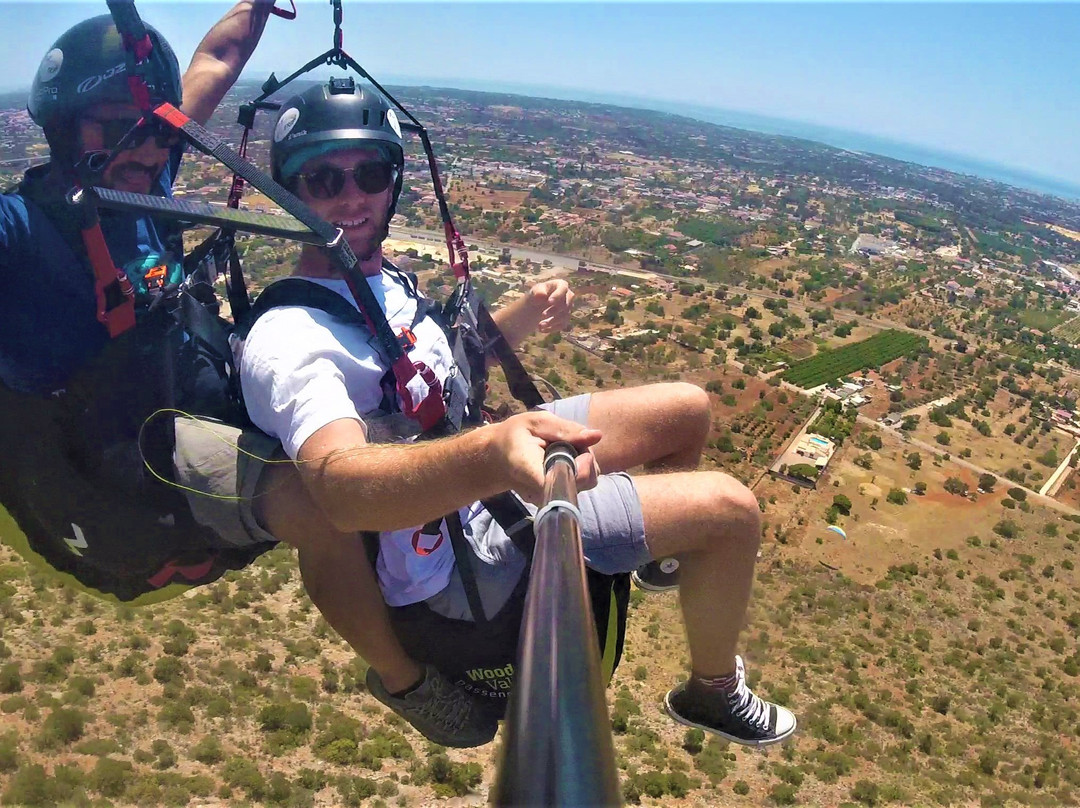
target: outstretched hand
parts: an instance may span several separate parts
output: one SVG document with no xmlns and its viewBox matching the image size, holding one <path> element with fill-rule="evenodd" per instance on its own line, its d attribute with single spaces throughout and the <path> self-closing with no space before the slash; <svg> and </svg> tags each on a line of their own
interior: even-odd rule
<svg viewBox="0 0 1080 808">
<path fill-rule="evenodd" d="M 542 333 L 552 333 L 561 331 L 569 325 L 573 306 L 574 293 L 565 279 L 556 278 L 535 284 L 529 291 L 530 302 L 533 308 L 541 311 L 537 329 Z"/>
<path fill-rule="evenodd" d="M 502 460 L 505 464 L 509 486 L 530 503 L 538 504 L 542 500 L 544 483 L 544 451 L 551 442 L 564 441 L 575 447 L 579 453 L 575 461 L 577 487 L 580 492 L 595 487 L 600 471 L 594 455 L 589 449 L 601 439 L 602 432 L 558 417 L 548 412 L 540 410 L 516 415 L 492 427 L 497 430 L 496 445 Z"/>
</svg>

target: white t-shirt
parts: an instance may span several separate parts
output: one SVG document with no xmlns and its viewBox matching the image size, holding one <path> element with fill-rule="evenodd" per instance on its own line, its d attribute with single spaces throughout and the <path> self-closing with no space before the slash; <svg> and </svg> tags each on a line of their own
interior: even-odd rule
<svg viewBox="0 0 1080 808">
<path fill-rule="evenodd" d="M 390 366 L 377 349 L 377 340 L 365 327 L 340 321 L 322 310 L 299 306 L 274 307 L 259 318 L 244 341 L 234 345 L 243 395 L 250 419 L 263 431 L 280 440 L 287 454 L 295 460 L 301 447 L 316 431 L 336 420 L 350 418 L 363 423 L 370 442 L 389 442 L 402 439 L 378 428 L 386 423 L 383 397 L 393 392 L 381 384 Z M 421 526 L 381 533 L 377 575 L 388 605 L 401 606 L 425 600 L 446 587 L 455 561 L 445 521 L 437 535 L 421 535 Z M 455 370 L 451 348 L 441 328 L 428 317 L 413 326 L 417 302 L 405 289 L 405 280 L 386 271 L 367 279 L 394 332 L 411 326 L 417 341 L 408 358 L 431 368 L 443 384 Z M 338 293 L 356 307 L 344 280 L 304 278 Z M 464 525 L 476 510 L 475 506 L 460 510 Z"/>
</svg>

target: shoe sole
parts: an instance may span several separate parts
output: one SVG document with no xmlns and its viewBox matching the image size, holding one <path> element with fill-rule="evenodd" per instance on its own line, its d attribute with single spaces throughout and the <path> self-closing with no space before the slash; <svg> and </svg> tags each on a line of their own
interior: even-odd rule
<svg viewBox="0 0 1080 808">
<path fill-rule="evenodd" d="M 768 739 L 756 740 L 741 738 L 727 733 L 713 727 L 688 720 L 675 711 L 670 702 L 670 693 L 665 696 L 664 705 L 669 716 L 675 721 L 683 725 L 699 729 L 705 732 L 720 736 L 730 741 L 744 746 L 761 747 L 777 744 L 792 736 L 797 728 L 797 719 L 786 734 Z"/>
<path fill-rule="evenodd" d="M 387 693 L 378 676 L 372 669 L 375 680 L 378 684 L 373 688 L 371 682 L 366 682 L 368 693 L 385 707 L 407 722 L 411 728 L 432 743 L 450 748 L 463 749 L 485 746 L 493 741 L 498 731 L 498 724 L 496 723 L 495 730 L 485 740 L 473 739 L 466 741 L 450 736 L 444 736 L 437 730 L 429 733 L 426 729 L 416 726 L 411 719 L 389 700 L 395 698 Z"/>
<path fill-rule="evenodd" d="M 631 579 L 636 586 L 643 590 L 653 592 L 663 592 L 672 591 L 678 589 L 679 584 L 667 585 L 656 585 L 645 582 L 635 574 L 631 573 Z"/>
</svg>

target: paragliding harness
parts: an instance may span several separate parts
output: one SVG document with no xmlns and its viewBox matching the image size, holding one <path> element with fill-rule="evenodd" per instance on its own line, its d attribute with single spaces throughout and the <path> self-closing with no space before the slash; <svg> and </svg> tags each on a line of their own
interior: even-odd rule
<svg viewBox="0 0 1080 808">
<path fill-rule="evenodd" d="M 0 417 L 5 459 L 0 465 L 0 499 L 20 527 L 30 548 L 56 569 L 71 574 L 84 586 L 127 602 L 172 583 L 201 584 L 215 580 L 228 570 L 244 567 L 273 544 L 266 543 L 244 548 L 226 548 L 210 529 L 197 523 L 182 491 L 155 478 L 173 482 L 173 418 L 154 414 L 169 409 L 234 423 L 244 416 L 220 351 L 196 335 L 211 321 L 216 325 L 216 296 L 200 267 L 189 267 L 180 281 L 168 262 L 145 268 L 136 289 L 128 275 L 115 269 L 91 206 L 72 207 L 60 194 L 48 191 L 38 172 L 30 171 L 17 190 L 53 224 L 78 261 L 93 272 L 98 318 L 110 336 L 103 350 L 49 395 L 17 392 L 0 385 Z"/>
<path fill-rule="evenodd" d="M 502 718 L 514 679 L 514 665 L 529 579 L 526 572 L 496 615 L 487 615 L 480 596 L 474 565 L 478 562 L 467 541 L 457 511 L 423 525 L 418 535 L 437 537 L 446 529 L 473 620 L 457 620 L 436 613 L 424 603 L 389 608 L 392 625 L 406 652 L 417 661 L 433 664 L 454 682 L 480 698 L 493 715 Z M 461 389 L 450 383 L 443 392 L 445 416 L 432 428 L 420 434 L 419 439 L 435 437 L 483 423 L 487 351 L 496 352 L 509 385 L 521 402 L 532 408 L 544 402 L 527 373 L 481 302 L 469 295 L 464 308 L 458 312 L 452 298 L 445 306 L 417 295 L 414 279 L 403 284 L 418 305 L 412 326 L 428 316 L 441 327 L 451 347 L 462 383 Z M 287 278 L 271 284 L 257 298 L 246 321 L 234 333 L 244 339 L 258 318 L 278 306 L 300 306 L 320 310 L 345 323 L 369 329 L 370 319 L 386 321 L 381 307 L 362 313 L 336 292 L 301 278 Z M 610 678 L 621 659 L 629 597 L 628 574 L 605 575 L 587 567 L 587 581 L 606 680 Z M 514 493 L 506 492 L 481 502 L 529 563 L 536 542 L 530 512 Z M 374 568 L 379 554 L 379 534 L 364 533 L 364 542 Z M 467 406 L 462 409 L 458 389 L 468 390 Z M 384 261 L 384 272 L 402 274 L 392 265 Z"/>
<path fill-rule="evenodd" d="M 128 51 L 128 75 L 144 119 L 179 132 L 184 140 L 235 172 L 230 208 L 223 210 L 206 204 L 86 186 L 73 201 L 119 210 L 133 211 L 168 220 L 216 225 L 220 231 L 195 251 L 195 258 L 230 258 L 230 299 L 235 297 L 234 316 L 244 320 L 238 336 L 243 336 L 259 314 L 276 305 L 305 305 L 323 309 L 334 315 L 361 322 L 371 333 L 390 366 L 403 413 L 418 423 L 421 438 L 443 436 L 480 422 L 486 382 L 486 357 L 490 351 L 502 363 L 511 393 L 530 408 L 544 402 L 528 374 L 482 304 L 471 296 L 466 245 L 452 223 L 428 134 L 416 118 L 341 49 L 341 0 L 335 0 L 335 47 L 280 83 L 273 76 L 263 85 L 264 95 L 250 109 L 276 109 L 264 98 L 306 71 L 323 63 L 354 68 L 408 118 L 400 127 L 419 136 L 425 148 L 457 287 L 435 318 L 448 334 L 460 375 L 467 376 L 462 392 L 444 391 L 440 382 L 423 364 L 410 362 L 408 341 L 393 332 L 342 231 L 319 219 L 303 202 L 234 152 L 226 143 L 168 103 L 151 104 L 145 82 L 137 89 L 140 75 L 135 46 Z M 469 553 L 457 513 L 445 517 L 458 566 L 475 621 L 457 621 L 442 617 L 421 604 L 392 610 L 392 619 L 402 644 L 419 661 L 433 663 L 451 678 L 487 698 L 497 713 L 503 711 L 512 676 L 527 576 L 498 615 L 488 617 L 482 608 Z M 340 270 L 360 311 L 327 289 L 332 298 L 314 291 L 317 286 L 294 278 L 271 285 L 244 316 L 247 300 L 231 236 L 236 229 L 319 245 Z M 590 571 L 589 585 L 609 676 L 621 655 L 629 591 L 629 575 L 603 575 Z M 528 511 L 515 495 L 507 493 L 483 503 L 528 558 L 535 540 Z M 125 43 L 150 44 L 131 0 L 106 0 Z M 286 212 L 284 217 L 238 210 L 240 183 L 253 185 Z M 197 343 L 216 350 L 227 338 L 221 321 L 195 314 L 188 329 Z M 372 561 L 377 556 L 378 537 L 367 538 Z M 307 287 L 299 304 L 294 296 L 297 282 Z M 229 353 L 225 350 L 215 356 L 228 365 Z M 108 159 L 124 148 L 126 136 Z M 425 304 L 425 315 L 437 312 Z M 438 529 L 435 522 L 424 530 Z"/>
</svg>

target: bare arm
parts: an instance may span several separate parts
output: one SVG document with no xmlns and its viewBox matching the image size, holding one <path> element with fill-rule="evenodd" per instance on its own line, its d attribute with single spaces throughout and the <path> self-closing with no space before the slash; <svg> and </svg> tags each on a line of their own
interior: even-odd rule
<svg viewBox="0 0 1080 808">
<path fill-rule="evenodd" d="M 561 278 L 537 283 L 523 296 L 493 313 L 492 317 L 511 347 L 515 348 L 528 336 L 534 332 L 548 333 L 563 330 L 569 323 L 574 295 L 566 281 Z"/>
<path fill-rule="evenodd" d="M 191 118 L 201 124 L 206 123 L 226 93 L 236 81 L 260 39 L 273 4 L 270 0 L 241 0 L 206 34 L 197 49 L 183 78 L 183 111 Z"/>
<path fill-rule="evenodd" d="M 553 440 L 567 440 L 583 450 L 599 441 L 601 433 L 543 412 L 521 414 L 496 425 L 480 428 L 450 438 L 409 445 L 367 444 L 360 422 L 341 418 L 319 429 L 301 447 L 296 460 L 302 477 L 315 499 L 336 527 L 344 532 L 363 530 L 391 530 L 422 524 L 481 499 L 512 488 L 531 500 L 538 500 L 543 488 L 543 448 Z M 578 485 L 582 491 L 595 485 L 597 469 L 589 452 L 578 457 Z"/>
</svg>

